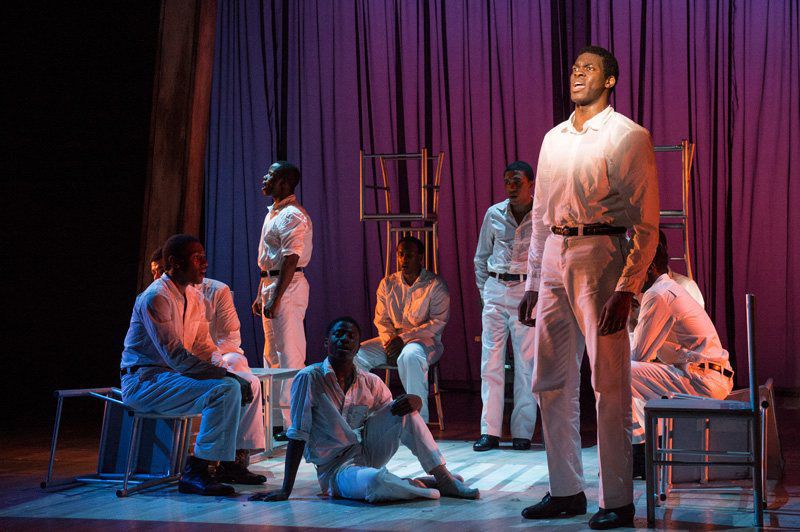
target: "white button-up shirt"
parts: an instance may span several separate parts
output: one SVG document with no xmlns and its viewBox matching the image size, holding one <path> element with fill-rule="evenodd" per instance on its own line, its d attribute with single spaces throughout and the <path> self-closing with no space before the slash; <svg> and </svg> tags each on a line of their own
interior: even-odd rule
<svg viewBox="0 0 800 532">
<path fill-rule="evenodd" d="M 529 254 L 528 275 L 526 290 L 538 290 L 541 278 L 541 267 L 545 241 L 551 233 L 550 226 L 576 227 L 580 225 L 601 224 L 628 228 L 632 234 L 628 254 L 615 290 L 636 293 L 641 291 L 646 270 L 652 259 L 658 242 L 659 202 L 657 172 L 652 142 L 648 131 L 626 117 L 616 112 L 610 106 L 584 123 L 582 131 L 577 131 L 572 124 L 574 115 L 548 132 L 543 141 L 538 162 L 532 217 L 533 227 Z"/>
<path fill-rule="evenodd" d="M 662 274 L 656 281 L 643 295 L 639 318 L 633 335 L 631 358 L 636 361 L 651 361 L 656 358 L 665 363 L 680 366 L 690 363 L 712 362 L 729 369 L 728 352 L 723 348 L 713 323 L 704 310 L 686 290 L 671 279 L 668 274 Z"/>
<path fill-rule="evenodd" d="M 506 200 L 489 207 L 484 218 L 474 259 L 475 276 L 478 289 L 481 294 L 490 272 L 498 273 L 523 274 L 527 272 L 528 255 L 531 238 L 531 213 L 527 213 L 520 224 L 518 225 L 511 209 L 510 200 Z"/>
<path fill-rule="evenodd" d="M 696 282 L 688 277 L 677 272 L 673 272 L 670 268 L 669 273 L 670 277 L 677 283 L 683 287 L 698 303 L 703 308 L 705 307 L 704 298 Z"/>
<path fill-rule="evenodd" d="M 450 311 L 450 298 L 447 286 L 440 277 L 423 268 L 413 285 L 409 286 L 403 281 L 402 272 L 397 272 L 383 279 L 378 286 L 374 322 L 382 342 L 388 342 L 393 336 L 398 336 L 406 343 L 417 341 L 426 345 L 441 345 L 442 332 L 449 319 Z"/>
<path fill-rule="evenodd" d="M 305 268 L 310 261 L 312 250 L 312 239 L 313 233 L 311 220 L 307 212 L 297 201 L 295 195 L 291 195 L 269 207 L 262 229 L 258 255 L 258 266 L 262 271 L 279 270 L 285 257 L 294 254 L 299 256 L 297 266 Z"/>
<path fill-rule="evenodd" d="M 240 322 L 234 304 L 230 288 L 224 283 L 213 279 L 205 278 L 201 285 L 193 285 L 203 293 L 206 320 L 209 324 L 210 337 L 220 353 L 235 353 L 244 354 L 241 345 Z"/>
<path fill-rule="evenodd" d="M 327 490 L 331 476 L 337 468 L 351 457 L 346 453 L 358 451 L 357 445 L 361 440 L 361 433 L 367 417 L 393 400 L 391 393 L 380 377 L 374 374 L 356 369 L 356 376 L 345 394 L 339 385 L 335 373 L 327 358 L 322 362 L 307 366 L 294 377 L 291 394 L 291 426 L 287 432 L 289 438 L 307 442 L 304 453 L 306 460 L 316 465 L 320 484 L 323 490 Z"/>
<path fill-rule="evenodd" d="M 158 365 L 168 367 L 184 375 L 208 378 L 222 378 L 227 370 L 217 367 L 210 362 L 217 350 L 210 337 L 202 294 L 190 285 L 185 288 L 185 298 L 166 272 L 136 298 L 128 332 L 125 339 L 121 364 L 122 368 L 139 365 Z"/>
</svg>

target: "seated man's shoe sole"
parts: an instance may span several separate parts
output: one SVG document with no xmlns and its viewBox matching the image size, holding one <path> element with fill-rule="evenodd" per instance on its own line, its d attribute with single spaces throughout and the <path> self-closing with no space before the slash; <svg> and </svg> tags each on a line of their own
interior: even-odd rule
<svg viewBox="0 0 800 532">
<path fill-rule="evenodd" d="M 180 480 L 178 484 L 178 490 L 180 493 L 191 494 L 196 494 L 206 496 L 226 496 L 235 494 L 235 489 L 231 486 L 214 482 L 206 483 Z"/>
<path fill-rule="evenodd" d="M 589 522 L 589 527 L 594 530 L 604 530 L 625 527 L 634 527 L 635 507 L 633 503 L 619 508 L 605 509 L 601 508 L 598 512 L 593 515 Z"/>
<path fill-rule="evenodd" d="M 580 492 L 575 495 L 563 497 L 552 497 L 548 491 L 543 500 L 535 505 L 525 508 L 522 512 L 522 516 L 527 519 L 548 519 L 562 517 L 569 517 L 586 514 L 587 510 L 587 502 L 584 492 Z"/>
<path fill-rule="evenodd" d="M 512 446 L 514 450 L 530 450 L 531 446 L 531 440 L 522 438 L 513 438 L 512 442 Z"/>
<path fill-rule="evenodd" d="M 483 434 L 475 443 L 473 446 L 473 451 L 480 452 L 487 451 L 491 449 L 499 447 L 500 439 L 499 437 Z"/>
</svg>

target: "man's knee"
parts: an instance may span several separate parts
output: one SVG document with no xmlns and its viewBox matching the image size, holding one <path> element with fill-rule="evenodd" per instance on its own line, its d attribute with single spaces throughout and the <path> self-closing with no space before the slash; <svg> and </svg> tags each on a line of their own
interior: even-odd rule
<svg viewBox="0 0 800 532">
<path fill-rule="evenodd" d="M 398 367 L 421 367 L 427 370 L 427 358 L 425 349 L 421 344 L 414 342 L 405 345 L 398 357 Z"/>
<path fill-rule="evenodd" d="M 232 378 L 222 378 L 214 388 L 215 395 L 223 401 L 229 402 L 237 404 L 241 404 L 242 397 L 241 392 L 241 387 L 238 381 Z"/>
</svg>

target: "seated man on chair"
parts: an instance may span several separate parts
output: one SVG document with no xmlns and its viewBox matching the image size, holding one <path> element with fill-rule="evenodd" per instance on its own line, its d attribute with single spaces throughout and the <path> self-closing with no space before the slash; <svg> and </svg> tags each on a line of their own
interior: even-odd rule
<svg viewBox="0 0 800 532">
<path fill-rule="evenodd" d="M 202 414 L 202 419 L 194 450 L 194 456 L 190 457 L 179 483 L 179 492 L 206 495 L 228 495 L 234 493 L 234 488 L 219 481 L 247 484 L 260 484 L 266 481 L 264 476 L 250 473 L 241 458 L 251 449 L 259 448 L 263 438 L 263 427 L 259 435 L 252 430 L 252 419 L 261 417 L 260 388 L 241 376 L 211 363 L 216 349 L 209 335 L 202 295 L 190 285 L 201 283 L 207 266 L 204 249 L 197 238 L 189 235 L 173 235 L 163 246 L 163 261 L 166 271 L 138 296 L 135 303 L 121 361 L 121 389 L 124 403 L 137 411 L 176 416 Z M 216 479 L 209 474 L 208 466 L 210 461 L 221 461 Z"/>
<path fill-rule="evenodd" d="M 291 427 L 288 432 L 289 441 L 286 453 L 284 481 L 280 490 L 255 494 L 250 500 L 285 501 L 291 494 L 302 455 L 316 467 L 319 484 L 324 493 L 336 497 L 373 502 L 419 498 L 437 499 L 441 496 L 471 499 L 479 498 L 479 491 L 465 486 L 462 479 L 451 474 L 426 424 L 418 413 L 422 403 L 421 397 L 413 395 L 402 395 L 393 400 L 389 389 L 378 376 L 358 369 L 352 362 L 359 347 L 360 327 L 351 317 L 342 317 L 331 322 L 326 333 L 325 345 L 327 358 L 300 371 L 294 379 L 291 392 Z M 415 479 L 402 479 L 387 471 L 385 466 L 396 452 L 401 442 L 417 457 L 423 469 L 432 476 Z"/>
<path fill-rule="evenodd" d="M 712 321 L 695 299 L 681 286 L 671 278 L 668 272 L 668 254 L 664 245 L 659 244 L 653 261 L 647 270 L 638 322 L 634 331 L 631 349 L 631 358 L 633 431 L 632 440 L 633 446 L 634 478 L 644 477 L 644 405 L 648 400 L 659 398 L 670 393 L 680 393 L 719 399 L 727 397 L 733 386 L 733 372 L 729 364 L 728 353 L 722 346 Z"/>
<path fill-rule="evenodd" d="M 379 336 L 361 344 L 354 364 L 366 372 L 382 364 L 397 366 L 400 379 L 406 392 L 420 397 L 422 401 L 420 414 L 426 423 L 429 419 L 428 404 L 428 370 L 430 365 L 438 361 L 444 351 L 441 341 L 442 332 L 449 319 L 450 299 L 447 286 L 441 278 L 422 267 L 425 252 L 423 243 L 415 237 L 405 236 L 397 243 L 396 252 L 399 271 L 383 279 L 378 286 L 374 320 Z"/>
</svg>

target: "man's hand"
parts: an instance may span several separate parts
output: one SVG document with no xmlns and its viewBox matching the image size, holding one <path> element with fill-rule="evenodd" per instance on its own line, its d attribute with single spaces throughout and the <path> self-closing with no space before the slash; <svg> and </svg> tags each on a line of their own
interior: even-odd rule
<svg viewBox="0 0 800 532">
<path fill-rule="evenodd" d="M 263 306 L 263 316 L 269 319 L 271 319 L 275 317 L 279 308 L 280 298 L 276 296 L 266 302 Z"/>
<path fill-rule="evenodd" d="M 258 294 L 253 302 L 251 307 L 252 311 L 255 316 L 262 316 L 262 303 L 260 294 Z"/>
<path fill-rule="evenodd" d="M 236 374 L 229 371 L 227 371 L 226 376 L 232 378 L 238 382 L 240 386 L 241 393 L 242 399 L 242 406 L 243 406 L 252 402 L 254 398 L 250 382 Z"/>
<path fill-rule="evenodd" d="M 413 412 L 418 412 L 421 408 L 422 404 L 422 400 L 419 396 L 411 394 L 402 394 L 395 399 L 392 404 L 390 410 L 393 415 L 400 417 L 407 415 Z"/>
<path fill-rule="evenodd" d="M 258 492 L 252 495 L 248 500 L 252 501 L 275 502 L 280 501 L 284 501 L 288 499 L 290 494 L 286 491 L 282 489 L 274 490 L 275 491 Z"/>
<path fill-rule="evenodd" d="M 603 307 L 598 324 L 598 332 L 600 336 L 604 336 L 616 333 L 625 327 L 630 313 L 633 297 L 633 293 L 627 292 L 615 291 Z"/>
<path fill-rule="evenodd" d="M 396 365 L 397 360 L 402 350 L 405 345 L 404 341 L 398 336 L 396 336 L 384 344 L 384 348 L 386 352 L 387 359 L 387 363 L 391 365 Z"/>
<path fill-rule="evenodd" d="M 518 307 L 518 320 L 524 325 L 531 327 L 535 326 L 535 317 L 534 310 L 538 301 L 538 291 L 526 291 Z"/>
</svg>

